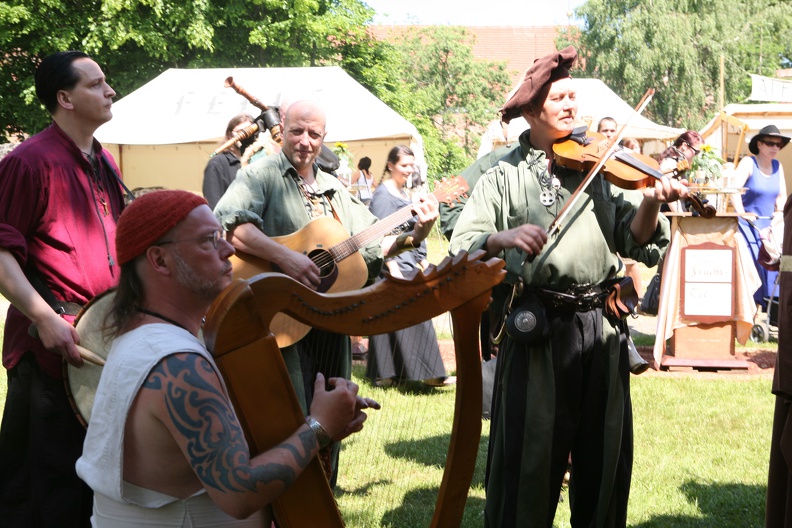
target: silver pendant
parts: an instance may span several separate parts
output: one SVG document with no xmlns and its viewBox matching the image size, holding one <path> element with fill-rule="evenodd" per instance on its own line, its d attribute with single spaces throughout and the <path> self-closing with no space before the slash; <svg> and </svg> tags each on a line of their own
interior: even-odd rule
<svg viewBox="0 0 792 528">
<path fill-rule="evenodd" d="M 558 191 L 561 187 L 561 183 L 559 179 L 555 177 L 553 177 L 551 181 L 551 185 L 550 185 L 553 190 Z"/>
<path fill-rule="evenodd" d="M 540 193 L 539 199 L 543 206 L 549 207 L 554 204 L 556 199 L 556 192 L 553 190 L 545 190 Z"/>
</svg>

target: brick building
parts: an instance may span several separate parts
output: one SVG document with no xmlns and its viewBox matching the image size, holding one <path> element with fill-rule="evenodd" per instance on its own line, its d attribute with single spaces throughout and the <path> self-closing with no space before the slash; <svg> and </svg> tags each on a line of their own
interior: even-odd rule
<svg viewBox="0 0 792 528">
<path fill-rule="evenodd" d="M 465 30 L 474 37 L 473 54 L 475 58 L 488 61 L 506 62 L 513 85 L 517 84 L 522 78 L 523 73 L 533 64 L 534 60 L 556 50 L 555 40 L 559 32 L 560 26 L 515 27 L 509 26 L 465 26 Z M 373 25 L 369 27 L 377 38 L 388 41 L 397 40 L 402 34 L 413 26 L 401 26 Z"/>
</svg>

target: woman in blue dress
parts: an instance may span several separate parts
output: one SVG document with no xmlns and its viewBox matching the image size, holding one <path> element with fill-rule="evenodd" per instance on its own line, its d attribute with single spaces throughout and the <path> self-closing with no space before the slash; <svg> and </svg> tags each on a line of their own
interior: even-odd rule
<svg viewBox="0 0 792 528">
<path fill-rule="evenodd" d="M 432 321 L 428 320 L 414 326 L 388 334 L 370 336 L 367 370 L 367 376 L 376 384 L 386 386 L 402 380 L 421 380 L 430 385 L 442 385 L 446 380 L 446 374 Z M 403 144 L 391 148 L 382 180 L 375 190 L 369 207 L 372 213 L 382 219 L 399 210 L 410 206 L 412 202 L 405 188 L 408 179 L 413 172 L 414 153 Z M 424 240 L 415 250 L 402 253 L 395 257 L 386 260 L 385 264 L 390 274 L 396 277 L 410 276 L 428 267 L 426 242 Z M 407 225 L 404 230 L 412 229 Z"/>
<path fill-rule="evenodd" d="M 735 211 L 739 213 L 752 213 L 757 216 L 752 225 L 742 218 L 739 224 L 740 230 L 752 253 L 757 271 L 762 281 L 762 285 L 754 294 L 754 300 L 759 305 L 764 307 L 773 296 L 777 272 L 767 270 L 759 264 L 758 258 L 761 242 L 758 230 L 769 227 L 775 214 L 781 215 L 787 198 L 787 193 L 783 168 L 777 157 L 780 150 L 786 146 L 791 139 L 780 134 L 779 129 L 774 125 L 768 125 L 761 129 L 758 134 L 751 139 L 748 149 L 754 156 L 747 156 L 741 160 L 735 172 L 735 186 L 747 188 L 744 195 L 735 194 L 732 198 Z"/>
</svg>

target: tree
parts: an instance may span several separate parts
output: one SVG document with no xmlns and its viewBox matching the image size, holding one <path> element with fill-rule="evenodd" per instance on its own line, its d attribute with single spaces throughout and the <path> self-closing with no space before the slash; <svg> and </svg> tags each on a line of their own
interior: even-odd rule
<svg viewBox="0 0 792 528">
<path fill-rule="evenodd" d="M 380 95 L 383 100 L 416 125 L 423 137 L 429 165 L 429 174 L 450 174 L 460 171 L 474 160 L 480 136 L 497 111 L 497 102 L 509 88 L 510 80 L 504 64 L 475 60 L 472 51 L 472 38 L 462 27 L 429 27 L 407 31 L 394 46 L 399 63 L 392 75 L 401 81 L 403 89 Z"/>
<path fill-rule="evenodd" d="M 750 73 L 773 76 L 777 69 L 792 66 L 792 41 L 788 38 L 792 29 L 792 3 L 781 0 L 589 0 L 575 11 L 584 23 L 580 31 L 567 31 L 558 44 L 576 43 L 585 59 L 585 71 L 587 75 L 601 79 L 627 101 L 638 101 L 648 88 L 654 87 L 657 91 L 645 115 L 658 122 L 671 126 L 698 129 L 718 109 L 720 76 L 720 58 L 724 56 L 725 103 L 744 101 L 750 93 Z"/>
<path fill-rule="evenodd" d="M 48 124 L 49 118 L 34 96 L 33 78 L 36 67 L 44 56 L 59 50 L 79 49 L 87 52 L 100 64 L 119 97 L 131 92 L 168 68 L 337 65 L 350 66 L 358 80 L 368 86 L 381 84 L 377 70 L 369 71 L 364 59 L 380 52 L 379 45 L 364 29 L 374 12 L 359 0 L 182 0 L 48 0 L 40 2 L 25 0 L 0 0 L 0 50 L 5 50 L 0 60 L 0 125 L 7 134 L 35 133 Z M 5 142 L 5 134 L 0 134 L 0 142 Z"/>
</svg>

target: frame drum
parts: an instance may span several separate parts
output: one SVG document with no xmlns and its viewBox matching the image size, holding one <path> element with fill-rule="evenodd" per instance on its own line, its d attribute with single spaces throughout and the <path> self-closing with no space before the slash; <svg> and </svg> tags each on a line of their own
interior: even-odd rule
<svg viewBox="0 0 792 528">
<path fill-rule="evenodd" d="M 102 331 L 106 314 L 109 310 L 116 290 L 109 290 L 96 296 L 80 311 L 75 320 L 75 327 L 80 337 L 80 345 L 104 359 L 106 359 L 112 341 L 106 340 Z M 79 368 L 72 366 L 64 361 L 64 376 L 68 396 L 79 421 L 87 428 L 90 418 L 95 395 L 103 367 L 84 361 L 83 366 Z"/>
</svg>

